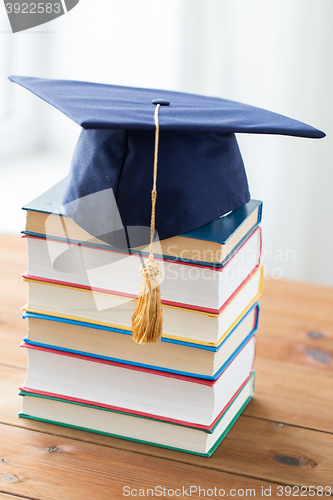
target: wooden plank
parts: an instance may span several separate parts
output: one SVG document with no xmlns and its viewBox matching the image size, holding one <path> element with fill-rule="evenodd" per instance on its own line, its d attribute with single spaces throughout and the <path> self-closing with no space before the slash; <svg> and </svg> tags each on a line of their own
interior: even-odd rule
<svg viewBox="0 0 333 500">
<path fill-rule="evenodd" d="M 259 358 L 265 358 L 284 362 L 284 361 L 319 370 L 333 372 L 333 289 L 298 283 L 293 283 L 282 281 L 266 280 L 264 288 L 264 292 L 260 301 L 261 311 L 258 333 L 257 354 Z"/>
<path fill-rule="evenodd" d="M 209 459 L 192 455 L 95 434 L 49 424 L 18 418 L 17 414 L 20 408 L 20 400 L 18 396 L 0 407 L 0 415 L 1 421 L 15 427 L 32 430 L 52 435 L 56 438 L 65 437 L 76 440 L 166 459 L 235 474 L 259 478 L 269 482 L 275 482 L 280 484 L 313 485 L 319 486 L 326 485 L 331 485 L 333 490 L 333 435 L 311 430 L 245 416 L 241 416 L 214 454 Z"/>
<path fill-rule="evenodd" d="M 331 373 L 314 371 L 300 366 L 257 358 L 255 365 L 257 374 L 254 400 L 246 409 L 244 414 L 271 420 L 333 433 L 333 377 Z"/>
<path fill-rule="evenodd" d="M 25 371 L 21 369 L 2 366 L 0 364 L 0 422 L 2 417 L 1 412 L 1 408 L 9 402 L 14 400 L 16 401 L 19 399 L 18 394 L 18 387 L 24 383 L 25 377 Z"/>
<path fill-rule="evenodd" d="M 0 500 L 22 500 L 23 497 L 21 496 L 14 496 L 10 494 L 0 492 Z M 25 496 L 24 498 L 32 500 L 34 500 L 34 498 Z"/>
<path fill-rule="evenodd" d="M 85 442 L 111 448 L 115 450 L 145 455 L 158 459 L 167 459 L 174 462 L 199 466 L 202 470 L 200 475 L 205 475 L 203 469 L 220 471 L 220 473 L 229 472 L 236 475 L 256 478 L 267 482 L 287 485 L 310 486 L 333 486 L 332 468 L 333 464 L 333 440 L 332 435 L 290 426 L 281 426 L 275 423 L 252 418 L 241 417 L 232 430 L 219 447 L 212 457 L 206 458 L 173 451 L 89 433 L 21 419 L 22 425 L 40 432 L 49 434 L 48 443 L 58 443 L 65 438 L 73 438 L 78 448 Z M 16 427 L 7 427 L 14 430 Z"/>
<path fill-rule="evenodd" d="M 26 241 L 18 236 L 0 234 L 0 340 L 1 346 L 0 363 L 16 366 L 26 367 L 27 363 L 26 356 L 22 349 L 17 348 L 25 333 L 26 326 L 22 318 L 22 313 L 21 308 L 26 302 L 27 292 L 25 284 L 21 282 L 21 275 L 25 272 L 27 267 L 26 248 Z"/>
<path fill-rule="evenodd" d="M 201 468 L 184 463 L 176 463 L 169 460 L 124 451 L 45 434 L 7 426 L 0 426 L 0 433 L 2 460 L 0 464 L 0 476 L 13 479 L 11 481 L 1 480 L 1 488 L 3 492 L 48 500 L 93 498 L 95 500 L 110 498 L 115 499 L 123 498 L 123 486 L 138 490 L 160 486 L 169 489 L 184 488 L 188 490 L 192 486 L 199 486 L 207 491 L 212 488 L 223 488 L 228 494 L 231 488 L 254 489 L 259 493 L 262 486 L 276 488 L 275 484 L 270 484 L 263 481 Z M 192 498 L 200 498 L 198 493 L 193 493 Z"/>
<path fill-rule="evenodd" d="M 278 315 L 282 313 L 286 316 L 293 318 L 301 318 L 305 322 L 319 321 L 321 325 L 327 324 L 332 326 L 333 318 L 333 312 L 332 308 L 333 300 L 333 288 L 297 282 L 290 282 L 283 280 L 278 280 L 266 279 L 262 297 L 260 301 L 263 307 L 267 312 Z"/>
<path fill-rule="evenodd" d="M 300 366 L 306 367 L 312 370 L 317 370 L 329 372 L 333 375 L 333 324 L 330 329 L 326 328 L 321 328 L 320 322 L 309 324 L 300 319 L 293 320 L 280 314 L 275 316 L 263 310 L 260 320 L 260 324 L 257 337 L 257 358 L 290 363 Z"/>
</svg>

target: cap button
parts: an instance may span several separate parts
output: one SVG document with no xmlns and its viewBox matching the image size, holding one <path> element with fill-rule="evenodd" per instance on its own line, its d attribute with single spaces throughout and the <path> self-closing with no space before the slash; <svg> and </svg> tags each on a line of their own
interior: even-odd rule
<svg viewBox="0 0 333 500">
<path fill-rule="evenodd" d="M 154 105 L 160 104 L 162 106 L 166 106 L 170 104 L 170 102 L 166 100 L 162 99 L 156 99 L 152 100 L 152 102 Z"/>
</svg>

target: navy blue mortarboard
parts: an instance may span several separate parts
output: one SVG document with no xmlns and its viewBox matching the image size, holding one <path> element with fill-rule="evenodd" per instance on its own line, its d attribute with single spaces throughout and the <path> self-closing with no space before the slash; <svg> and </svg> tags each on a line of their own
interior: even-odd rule
<svg viewBox="0 0 333 500">
<path fill-rule="evenodd" d="M 145 245 L 150 242 L 148 259 L 140 268 L 143 280 L 132 318 L 132 338 L 139 343 L 155 343 L 161 338 L 163 325 L 163 311 L 158 277 L 162 275 L 161 267 L 154 259 L 153 249 L 154 229 L 156 228 L 159 239 L 165 239 L 197 228 L 247 203 L 250 198 L 245 170 L 235 135 L 236 132 L 291 135 L 317 138 L 324 137 L 324 133 L 305 124 L 265 110 L 217 98 L 165 91 L 131 88 L 82 82 L 21 77 L 11 77 L 12 81 L 18 83 L 58 109 L 83 127 L 72 161 L 70 174 L 63 200 L 66 213 L 89 233 L 116 247 L 124 248 Z"/>
<path fill-rule="evenodd" d="M 26 88 L 61 111 L 83 128 L 74 153 L 68 183 L 62 200 L 67 213 L 82 227 L 91 234 L 113 245 L 123 247 L 127 246 L 121 237 L 123 227 L 127 228 L 127 244 L 133 247 L 149 242 L 149 231 L 151 212 L 151 194 L 153 178 L 154 145 L 155 127 L 154 120 L 155 104 L 160 102 L 159 119 L 160 136 L 159 140 L 156 218 L 156 229 L 160 240 L 187 232 L 205 224 L 220 216 L 247 203 L 250 195 L 244 166 L 234 133 L 278 134 L 314 138 L 325 137 L 324 133 L 308 125 L 269 111 L 222 99 L 175 92 L 125 87 L 74 81 L 43 79 L 17 76 L 10 79 Z"/>
</svg>

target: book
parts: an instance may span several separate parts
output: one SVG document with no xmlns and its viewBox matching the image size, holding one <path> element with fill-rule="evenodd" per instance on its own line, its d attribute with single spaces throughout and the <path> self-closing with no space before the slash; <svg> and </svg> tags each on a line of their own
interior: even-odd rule
<svg viewBox="0 0 333 500">
<path fill-rule="evenodd" d="M 253 396 L 255 377 L 253 371 L 251 376 L 235 394 L 223 409 L 217 420 L 209 426 L 201 426 L 188 423 L 181 423 L 171 422 L 166 419 L 155 419 L 149 416 L 139 415 L 131 413 L 125 413 L 106 405 L 102 407 L 92 403 L 46 395 L 41 393 L 28 392 L 23 389 L 19 394 L 23 397 L 22 410 L 19 414 L 20 417 L 66 426 L 97 433 L 164 447 L 195 454 L 207 456 L 211 456 Z"/>
<path fill-rule="evenodd" d="M 256 200 L 250 200 L 246 205 L 234 210 L 230 213 L 190 232 L 154 243 L 154 252 L 156 257 L 165 258 L 187 262 L 195 262 L 202 264 L 219 266 L 224 264 L 238 247 L 261 221 L 262 203 Z M 65 179 L 22 208 L 27 211 L 26 227 L 23 234 L 42 237 L 48 236 L 56 239 L 91 245 L 96 247 L 109 249 L 113 247 L 98 239 L 93 237 L 74 222 L 71 218 L 66 216 L 62 203 L 62 197 L 67 180 Z M 147 254 L 143 247 L 131 249 L 132 253 Z"/>
<path fill-rule="evenodd" d="M 27 375 L 24 385 L 25 390 L 60 397 L 75 398 L 80 400 L 93 402 L 99 405 L 109 405 L 128 413 L 138 412 L 170 419 L 202 425 L 211 425 L 218 417 L 237 391 L 241 388 L 251 374 L 255 355 L 255 337 L 253 336 L 228 365 L 215 381 L 189 377 L 117 363 L 99 358 L 93 358 L 72 353 L 49 349 L 24 343 L 22 345 L 27 348 L 29 361 Z"/>
<path fill-rule="evenodd" d="M 71 286 L 77 286 L 98 291 L 121 294 L 129 297 L 136 298 L 141 286 L 142 276 L 138 269 L 142 262 L 142 256 L 138 254 L 129 255 L 126 253 L 57 240 L 28 236 L 27 240 L 28 246 L 28 267 L 27 276 L 38 279 L 40 278 L 57 283 L 65 283 Z M 218 310 L 259 264 L 261 251 L 261 228 L 257 227 L 238 248 L 230 259 L 222 267 L 211 267 L 168 260 L 156 259 L 162 268 L 162 278 L 160 282 L 161 297 L 165 304 L 181 303 L 189 305 Z"/>
<path fill-rule="evenodd" d="M 238 353 L 256 331 L 258 323 L 259 307 L 256 302 L 242 317 L 234 328 L 225 333 L 219 346 L 214 347 L 162 338 L 160 343 L 147 345 L 143 348 L 133 341 L 129 332 L 125 330 L 116 332 L 110 328 L 92 324 L 26 312 L 24 316 L 28 323 L 27 335 L 24 339 L 25 343 L 80 354 L 91 357 L 95 357 L 126 364 L 130 364 L 147 368 L 175 373 L 182 375 L 215 380 Z"/>
<path fill-rule="evenodd" d="M 103 292 L 89 290 L 83 287 L 69 286 L 65 283 L 57 283 L 25 276 L 23 279 L 28 283 L 28 302 L 25 308 L 27 312 L 59 317 L 71 320 L 80 321 L 102 325 L 117 329 L 131 331 L 131 320 L 135 304 L 135 300 L 129 297 Z M 219 310 L 185 306 L 181 304 L 167 304 L 162 301 L 164 313 L 163 337 L 182 340 L 211 345 L 218 345 L 226 331 L 237 324 L 244 310 L 251 307 L 257 300 L 262 290 L 263 269 L 260 265 L 244 282 L 240 288 L 232 295 L 228 299 Z"/>
</svg>

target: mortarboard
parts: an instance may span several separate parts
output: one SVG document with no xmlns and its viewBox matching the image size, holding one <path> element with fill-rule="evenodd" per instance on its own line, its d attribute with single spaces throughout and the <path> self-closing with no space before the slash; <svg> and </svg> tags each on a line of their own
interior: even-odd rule
<svg viewBox="0 0 333 500">
<path fill-rule="evenodd" d="M 139 330 L 136 340 L 143 343 L 156 341 L 161 337 L 163 316 L 157 277 L 161 274 L 157 263 L 153 260 L 151 228 L 156 228 L 160 240 L 193 230 L 247 203 L 250 197 L 246 175 L 235 133 L 277 134 L 322 139 L 324 133 L 306 124 L 266 110 L 223 99 L 176 92 L 115 86 L 85 82 L 13 76 L 11 79 L 61 111 L 83 128 L 74 153 L 63 203 L 67 214 L 90 234 L 116 247 L 134 247 L 150 243 L 150 258 L 141 269 L 144 279 L 133 321 L 133 330 Z M 151 196 L 154 179 L 158 194 L 156 209 Z M 156 175 L 158 155 L 158 178 Z"/>
<path fill-rule="evenodd" d="M 13 76 L 11 79 L 61 111 L 83 128 L 73 156 L 70 173 L 63 201 L 67 213 L 90 234 L 118 247 L 139 246 L 148 242 L 151 211 L 151 198 L 155 127 L 154 122 L 155 107 L 152 101 L 162 99 L 170 104 L 159 109 L 160 141 L 159 139 L 156 220 L 156 229 L 160 240 L 193 230 L 247 203 L 250 197 L 245 169 L 234 133 L 278 134 L 314 138 L 325 137 L 324 133 L 308 125 L 272 112 L 223 99 L 176 92 L 124 87 L 84 82 Z M 130 241 L 124 241 L 122 227 L 129 228 Z M 111 202 L 108 190 L 112 190 L 116 207 Z M 100 195 L 88 199 L 94 192 Z"/>
</svg>

